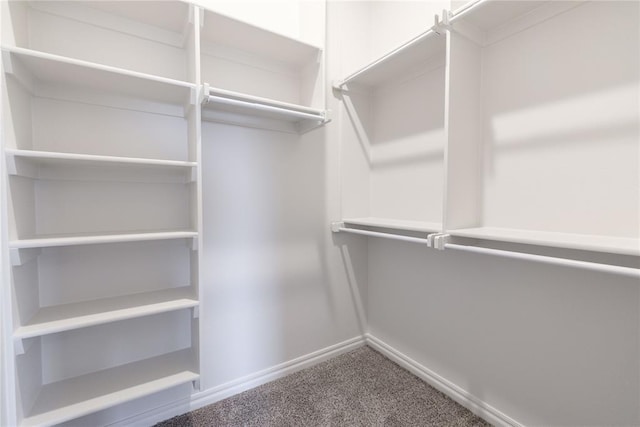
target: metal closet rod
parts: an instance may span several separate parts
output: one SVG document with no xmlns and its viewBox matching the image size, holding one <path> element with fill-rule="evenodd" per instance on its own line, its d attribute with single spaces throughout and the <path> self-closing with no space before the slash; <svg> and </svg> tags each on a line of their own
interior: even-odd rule
<svg viewBox="0 0 640 427">
<path fill-rule="evenodd" d="M 580 269 L 594 271 L 611 274 L 640 279 L 640 269 L 635 268 L 584 261 L 533 254 L 516 252 L 503 250 L 465 245 L 446 243 L 443 249 L 448 249 L 466 252 L 534 262 Z M 432 240 L 427 238 L 422 238 L 363 230 L 343 227 L 339 227 L 336 231 L 373 237 L 377 237 L 413 243 L 424 244 L 432 248 Z M 433 233 L 432 236 L 439 233 Z"/>
<path fill-rule="evenodd" d="M 340 227 L 336 231 L 368 236 L 373 237 L 380 237 L 389 239 L 422 244 L 430 245 L 426 238 L 422 238 L 386 233 L 376 232 L 365 230 L 349 228 L 344 227 Z"/>
<path fill-rule="evenodd" d="M 207 103 L 215 103 L 239 107 L 249 108 L 251 109 L 275 113 L 292 117 L 303 119 L 308 119 L 318 121 L 323 121 L 324 117 L 319 114 L 313 114 L 280 107 L 260 103 L 241 100 L 212 95 L 207 95 L 206 98 Z"/>
<path fill-rule="evenodd" d="M 490 255 L 513 259 L 538 262 L 548 264 L 588 270 L 619 275 L 634 278 L 640 278 L 640 269 L 629 267 L 605 264 L 541 255 L 524 253 L 488 248 L 446 243 L 443 248 L 466 252 Z"/>
</svg>

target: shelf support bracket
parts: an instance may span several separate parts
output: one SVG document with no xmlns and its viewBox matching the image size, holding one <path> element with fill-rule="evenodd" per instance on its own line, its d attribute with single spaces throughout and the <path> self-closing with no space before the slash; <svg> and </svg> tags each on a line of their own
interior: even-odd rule
<svg viewBox="0 0 640 427">
<path fill-rule="evenodd" d="M 41 253 L 41 248 L 11 248 L 10 251 L 10 260 L 12 266 L 20 266 L 25 264 L 37 258 Z"/>
<path fill-rule="evenodd" d="M 35 338 L 14 338 L 14 352 L 16 356 L 18 356 L 26 354 L 34 343 Z"/>
<path fill-rule="evenodd" d="M 197 251 L 198 249 L 198 237 L 194 237 L 192 238 L 191 249 L 193 251 Z"/>
<path fill-rule="evenodd" d="M 26 349 L 24 344 L 24 340 L 21 338 L 17 338 L 15 339 L 14 340 L 14 348 L 15 354 L 16 356 L 23 355 L 26 353 Z"/>
<path fill-rule="evenodd" d="M 200 317 L 200 313 L 199 306 L 194 306 L 192 309 L 192 315 L 193 319 L 198 319 Z"/>
<path fill-rule="evenodd" d="M 199 379 L 192 381 L 192 384 L 194 391 L 199 391 L 201 390 L 201 386 L 200 381 Z"/>
<path fill-rule="evenodd" d="M 13 75 L 15 74 L 11 53 L 7 51 L 2 51 L 2 59 L 5 73 Z"/>
<path fill-rule="evenodd" d="M 12 154 L 6 154 L 6 161 L 7 171 L 9 175 L 15 175 L 27 177 L 32 178 L 37 178 L 37 169 L 34 165 L 27 162 L 23 158 L 19 158 Z"/>
</svg>

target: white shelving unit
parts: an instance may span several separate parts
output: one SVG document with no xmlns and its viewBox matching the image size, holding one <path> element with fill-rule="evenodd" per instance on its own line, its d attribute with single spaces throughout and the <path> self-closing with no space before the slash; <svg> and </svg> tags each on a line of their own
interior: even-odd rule
<svg viewBox="0 0 640 427">
<path fill-rule="evenodd" d="M 202 80 L 205 85 L 203 100 L 203 120 L 255 128 L 294 133 L 304 133 L 327 122 L 328 118 L 324 108 L 324 71 L 322 49 L 304 42 L 251 25 L 206 9 L 202 11 L 203 23 L 200 40 L 201 50 L 200 60 Z"/>
<path fill-rule="evenodd" d="M 3 306 L 9 339 L 8 348 L 16 355 L 8 360 L 8 381 L 15 390 L 8 402 L 10 423 L 18 425 L 54 425 L 174 387 L 188 396 L 200 381 L 200 267 L 203 248 L 202 120 L 253 129 L 259 139 L 276 131 L 294 134 L 277 138 L 294 141 L 299 135 L 326 123 L 323 52 L 320 48 L 182 1 L 95 1 L 72 2 L 56 1 L 2 2 L 3 113 L 2 158 L 7 172 L 3 178 L 2 209 L 7 214 L 5 247 L 9 285 L 2 288 L 2 300 L 14 303 Z M 118 346 L 117 355 L 102 357 L 111 347 Z"/>
<path fill-rule="evenodd" d="M 636 256 L 640 255 L 640 217 L 638 187 L 638 143 L 637 139 L 638 111 L 637 97 L 639 68 L 636 59 L 638 43 L 628 43 L 628 36 L 637 30 L 638 4 L 589 2 L 502 2 L 480 1 L 452 15 L 448 47 L 449 69 L 447 196 L 445 229 L 451 236 Z M 607 67 L 593 67 L 595 58 Z M 590 31 L 594 22 L 598 22 L 599 32 Z"/>
<path fill-rule="evenodd" d="M 358 146 L 343 146 L 343 183 L 342 206 L 345 226 L 356 225 L 401 231 L 438 232 L 442 231 L 442 210 L 445 142 L 444 115 L 444 100 L 446 37 L 431 29 L 361 68 L 334 85 L 341 92 L 346 112 L 354 133 L 352 137 L 360 142 Z"/>
<path fill-rule="evenodd" d="M 455 244 L 476 244 L 469 239 L 511 243 L 537 246 L 631 256 L 640 256 L 640 195 L 638 191 L 638 143 L 637 139 L 639 72 L 636 56 L 638 44 L 626 41 L 637 29 L 638 4 L 620 2 L 502 2 L 480 0 L 444 17 L 430 30 L 338 81 L 334 87 L 343 91 L 344 107 L 352 125 L 345 131 L 346 140 L 355 142 L 343 146 L 342 227 L 351 228 L 383 229 L 387 233 L 425 232 L 441 239 L 436 246 L 443 249 L 448 239 Z M 429 158 L 439 160 L 433 175 L 410 176 L 419 148 L 430 143 L 444 151 Z M 410 86 L 411 76 L 423 76 L 432 75 L 429 90 L 402 90 Z M 421 134 L 416 124 L 434 119 L 443 125 L 435 143 L 433 128 Z M 385 165 L 385 155 L 392 156 L 407 154 L 406 159 L 393 158 Z M 590 30 L 596 21 L 606 36 Z M 595 58 L 607 67 L 593 67 Z"/>
<path fill-rule="evenodd" d="M 187 397 L 199 381 L 199 314 L 200 158 L 199 71 L 197 67 L 198 9 L 182 2 L 3 2 L 3 124 L 3 157 L 6 167 L 3 207 L 7 220 L 10 285 L 3 289 L 3 300 L 15 302 L 7 308 L 11 348 L 16 357 L 9 359 L 9 381 L 16 389 L 10 423 L 18 425 L 53 425 L 183 384 Z M 119 354 L 103 358 L 115 344 Z"/>
</svg>

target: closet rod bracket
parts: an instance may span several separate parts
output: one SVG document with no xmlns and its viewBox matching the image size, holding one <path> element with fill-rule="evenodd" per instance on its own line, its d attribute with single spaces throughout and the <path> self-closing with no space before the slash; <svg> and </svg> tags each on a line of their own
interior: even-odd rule
<svg viewBox="0 0 640 427">
<path fill-rule="evenodd" d="M 450 30 L 450 24 L 451 12 L 445 9 L 444 9 L 442 13 L 442 18 L 441 20 L 438 14 L 434 14 L 434 25 L 432 26 L 432 30 L 435 34 L 440 35 L 444 35 L 449 28 Z"/>
<path fill-rule="evenodd" d="M 333 233 L 337 233 L 341 231 L 339 230 L 344 227 L 344 222 L 339 222 L 339 221 L 337 222 L 332 222 L 331 225 L 331 230 Z"/>
<path fill-rule="evenodd" d="M 445 233 L 435 233 L 430 235 L 429 236 L 429 237 L 431 241 L 431 247 L 432 247 L 439 250 L 444 250 L 446 245 L 449 241 L 450 239 L 450 235 Z"/>
</svg>

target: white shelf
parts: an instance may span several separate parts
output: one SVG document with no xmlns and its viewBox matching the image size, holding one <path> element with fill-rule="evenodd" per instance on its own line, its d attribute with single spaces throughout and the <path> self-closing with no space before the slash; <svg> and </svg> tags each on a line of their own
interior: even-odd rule
<svg viewBox="0 0 640 427">
<path fill-rule="evenodd" d="M 112 14 L 140 23 L 167 30 L 176 33 L 183 33 L 189 14 L 189 3 L 178 1 L 146 1 L 115 1 L 111 2 L 103 1 L 85 1 L 83 4 L 93 9 Z"/>
<path fill-rule="evenodd" d="M 348 218 L 342 220 L 345 224 L 370 227 L 392 229 L 406 231 L 411 231 L 431 233 L 437 233 L 442 231 L 442 224 L 438 223 L 415 221 L 400 220 L 372 217 L 366 217 L 362 218 Z"/>
<path fill-rule="evenodd" d="M 446 48 L 444 35 L 440 36 L 432 30 L 429 30 L 351 74 L 335 85 L 341 87 L 350 83 L 366 86 L 376 86 L 382 83 L 398 78 L 410 70 L 428 61 L 432 58 L 441 57 L 443 65 Z"/>
<path fill-rule="evenodd" d="M 604 252 L 636 256 L 640 256 L 640 239 L 608 236 L 575 234 L 568 233 L 537 231 L 491 227 L 481 227 L 446 231 L 452 236 L 534 245 L 591 251 Z"/>
<path fill-rule="evenodd" d="M 24 239 L 10 241 L 9 246 L 12 249 L 36 248 L 62 246 L 66 246 L 92 244 L 117 243 L 140 241 L 165 240 L 197 237 L 198 232 L 185 230 L 183 231 L 170 231 L 150 232 L 128 233 L 110 233 L 94 234 L 86 233 L 70 235 L 61 235 L 41 236 L 36 238 Z"/>
<path fill-rule="evenodd" d="M 20 159 L 32 166 L 38 167 L 43 166 L 69 167 L 80 166 L 134 167 L 138 169 L 142 167 L 162 168 L 168 170 L 189 170 L 198 164 L 194 162 L 139 158 L 81 154 L 75 153 L 53 152 L 29 150 L 6 149 L 5 153 L 9 161 L 16 159 Z M 12 171 L 10 167 L 9 174 L 20 174 L 20 171 Z"/>
<path fill-rule="evenodd" d="M 578 6 L 587 0 L 567 1 L 512 1 L 490 0 L 476 0 L 455 11 L 451 19 L 451 23 L 454 29 L 459 30 L 481 44 L 486 45 L 492 44 L 513 34 L 535 25 L 563 12 Z"/>
<path fill-rule="evenodd" d="M 22 426 L 48 426 L 57 424 L 164 390 L 199 379 L 199 375 L 193 368 L 193 352 L 188 349 L 80 376 L 49 384 L 43 385 L 36 401 L 28 416 L 23 419 Z"/>
<path fill-rule="evenodd" d="M 318 47 L 241 21 L 209 10 L 204 10 L 204 25 L 201 32 L 201 39 L 204 44 L 212 44 L 241 51 L 296 66 L 303 66 L 317 59 L 322 50 Z"/>
<path fill-rule="evenodd" d="M 117 68 L 18 47 L 2 47 L 3 52 L 10 56 L 11 62 L 18 61 L 34 78 L 43 82 L 68 85 L 85 89 L 102 91 L 112 94 L 117 94 L 134 97 L 157 102 L 182 105 L 189 102 L 191 96 L 191 92 L 196 86 L 190 83 Z M 17 70 L 18 64 L 4 64 L 8 73 L 17 72 L 24 74 Z"/>
<path fill-rule="evenodd" d="M 101 324 L 183 309 L 195 307 L 199 304 L 193 293 L 193 289 L 189 287 L 182 287 L 150 292 L 102 299 L 41 308 L 29 322 L 14 332 L 14 338 L 22 339 L 39 336 Z"/>
</svg>

